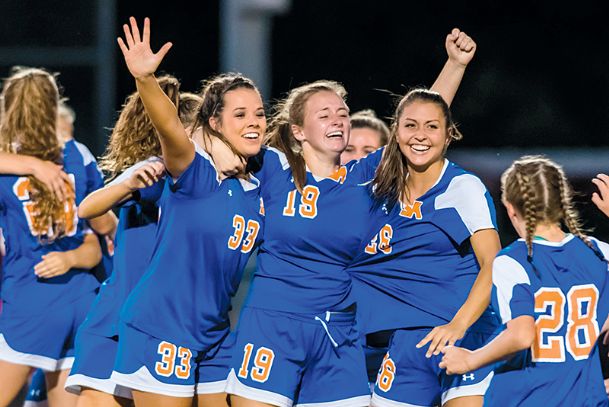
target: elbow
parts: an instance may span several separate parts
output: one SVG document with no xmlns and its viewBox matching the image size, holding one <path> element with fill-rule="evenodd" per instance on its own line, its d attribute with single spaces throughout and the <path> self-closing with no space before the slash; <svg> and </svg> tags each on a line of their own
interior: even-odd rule
<svg viewBox="0 0 609 407">
<path fill-rule="evenodd" d="M 108 212 L 103 215 L 89 220 L 90 225 L 93 230 L 98 234 L 103 235 L 108 235 L 112 236 L 116 230 L 117 222 L 116 216 L 112 212 Z"/>
<path fill-rule="evenodd" d="M 536 336 L 535 326 L 534 323 L 532 324 L 521 327 L 515 334 L 515 345 L 517 346 L 518 350 L 522 350 L 530 348 L 532 346 Z"/>
</svg>

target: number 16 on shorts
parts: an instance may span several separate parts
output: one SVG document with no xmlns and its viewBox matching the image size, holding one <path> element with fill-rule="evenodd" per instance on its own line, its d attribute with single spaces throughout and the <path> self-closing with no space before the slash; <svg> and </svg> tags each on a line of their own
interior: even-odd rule
<svg viewBox="0 0 609 407">
<path fill-rule="evenodd" d="M 244 355 L 242 363 L 238 373 L 238 377 L 245 379 L 249 377 L 256 382 L 264 383 L 268 380 L 274 359 L 274 353 L 271 349 L 264 347 L 260 347 L 256 349 L 254 345 L 249 343 L 244 346 Z M 256 350 L 252 366 L 250 363 L 254 350 Z"/>
</svg>

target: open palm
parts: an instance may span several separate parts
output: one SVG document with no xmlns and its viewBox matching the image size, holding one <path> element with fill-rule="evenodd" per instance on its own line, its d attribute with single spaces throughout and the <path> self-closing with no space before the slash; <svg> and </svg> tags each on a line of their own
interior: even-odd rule
<svg viewBox="0 0 609 407">
<path fill-rule="evenodd" d="M 120 37 L 117 38 L 118 44 L 123 54 L 125 61 L 130 72 L 136 79 L 145 76 L 153 74 L 171 47 L 171 43 L 165 43 L 157 53 L 153 52 L 150 47 L 150 20 L 146 17 L 144 21 L 143 34 L 141 37 L 137 23 L 134 17 L 130 17 L 130 26 L 124 23 L 123 28 L 125 36 L 125 41 Z"/>
</svg>

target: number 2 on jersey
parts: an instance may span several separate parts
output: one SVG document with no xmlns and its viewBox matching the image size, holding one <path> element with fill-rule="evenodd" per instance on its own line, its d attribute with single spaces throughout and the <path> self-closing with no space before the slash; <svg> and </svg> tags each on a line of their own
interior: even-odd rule
<svg viewBox="0 0 609 407">
<path fill-rule="evenodd" d="M 538 362 L 560 362 L 565 361 L 565 348 L 575 360 L 587 359 L 599 335 L 599 329 L 597 318 L 598 289 L 591 284 L 573 286 L 565 296 L 560 289 L 543 287 L 535 293 L 535 313 L 545 313 L 547 308 L 551 308 L 549 314 L 539 316 L 536 321 L 536 337 L 532 347 L 532 360 Z M 567 326 L 565 335 L 553 335 L 561 329 L 564 323 L 565 303 L 567 315 Z"/>
<path fill-rule="evenodd" d="M 38 236 L 47 234 L 47 231 L 34 230 L 34 217 L 37 211 L 36 204 L 30 200 L 30 179 L 26 177 L 19 177 L 13 186 L 13 191 L 18 199 L 22 202 L 24 215 L 25 215 L 30 231 L 33 236 Z M 64 204 L 65 214 L 65 236 L 72 236 L 76 233 L 78 224 L 77 209 L 74 194 L 67 194 L 67 196 Z M 73 174 L 68 174 L 70 181 L 70 187 L 72 191 L 75 191 L 75 182 Z"/>
</svg>

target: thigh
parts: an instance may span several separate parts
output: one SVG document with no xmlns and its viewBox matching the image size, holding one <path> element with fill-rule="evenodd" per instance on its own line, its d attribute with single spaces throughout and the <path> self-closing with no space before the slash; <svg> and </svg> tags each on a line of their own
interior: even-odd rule
<svg viewBox="0 0 609 407">
<path fill-rule="evenodd" d="M 133 400 L 116 396 L 94 389 L 83 387 L 79 393 L 77 407 L 130 407 L 134 405 Z"/>
<path fill-rule="evenodd" d="M 32 369 L 31 367 L 24 365 L 20 365 L 0 360 L 0 405 L 8 405 L 17 395 L 21 389 L 26 383 L 29 375 Z"/>
<path fill-rule="evenodd" d="M 435 356 L 429 358 L 425 357 L 426 348 L 417 349 L 416 344 L 428 333 L 430 329 L 422 329 L 418 330 L 397 330 L 392 337 L 388 352 L 385 356 L 375 385 L 372 406 L 394 406 L 403 405 L 434 406 L 439 404 L 441 396 L 439 357 Z"/>
<path fill-rule="evenodd" d="M 196 407 L 229 407 L 228 401 L 228 397 L 226 393 L 222 392 L 223 393 L 205 394 L 197 394 L 195 397 Z"/>
<path fill-rule="evenodd" d="M 176 397 L 147 392 L 143 392 L 134 390 L 133 393 L 134 402 L 136 407 L 192 407 L 192 397 Z"/>
<path fill-rule="evenodd" d="M 45 372 L 47 391 L 47 399 L 50 407 L 60 406 L 63 407 L 69 407 L 76 406 L 78 398 L 75 394 L 70 393 L 65 390 L 65 382 L 69 373 L 69 369 L 51 372 Z"/>
</svg>

